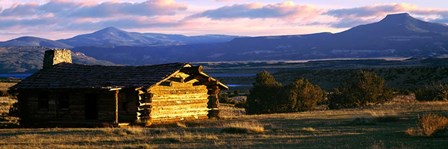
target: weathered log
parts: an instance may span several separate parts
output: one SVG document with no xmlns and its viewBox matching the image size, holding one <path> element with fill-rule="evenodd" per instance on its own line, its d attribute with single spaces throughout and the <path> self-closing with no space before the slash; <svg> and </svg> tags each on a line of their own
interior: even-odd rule
<svg viewBox="0 0 448 149">
<path fill-rule="evenodd" d="M 196 74 L 200 74 L 198 73 L 203 72 L 203 67 L 201 66 L 195 66 L 191 67 L 186 67 L 181 69 L 180 72 L 181 72 L 192 75 Z"/>
<path fill-rule="evenodd" d="M 120 123 L 118 121 L 119 117 L 118 119 L 119 113 L 118 115 L 119 109 L 119 90 L 115 90 L 115 118 L 114 123 L 116 124 Z"/>
</svg>

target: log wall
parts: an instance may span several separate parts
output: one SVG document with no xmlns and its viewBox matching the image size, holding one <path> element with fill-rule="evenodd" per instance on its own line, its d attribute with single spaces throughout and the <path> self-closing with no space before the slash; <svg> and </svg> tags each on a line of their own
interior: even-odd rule
<svg viewBox="0 0 448 149">
<path fill-rule="evenodd" d="M 48 89 L 36 90 L 20 90 L 18 96 L 21 113 L 21 123 L 25 126 L 42 125 L 47 126 L 51 123 L 57 126 L 70 126 L 68 124 L 115 123 L 118 115 L 118 123 L 141 123 L 147 125 L 165 123 L 170 123 L 185 120 L 205 119 L 219 116 L 219 104 L 218 95 L 220 91 L 220 86 L 219 82 L 205 75 L 200 75 L 201 67 L 186 69 L 170 76 L 170 78 L 161 82 L 150 88 L 140 87 L 109 90 L 105 89 L 58 89 L 52 90 Z M 97 117 L 93 119 L 86 116 L 90 98 L 96 99 L 95 105 Z M 64 108 L 58 107 L 57 102 L 61 95 L 66 96 L 69 100 L 68 107 Z M 44 108 L 39 108 L 39 99 L 43 93 L 48 100 L 48 107 Z M 116 111 L 117 105 L 118 98 L 118 113 Z"/>
<path fill-rule="evenodd" d="M 119 116 L 118 116 L 120 124 L 121 123 L 132 123 L 136 121 L 137 117 L 138 107 L 138 92 L 133 89 L 127 89 L 123 90 L 120 90 L 119 93 L 119 108 L 118 106 L 119 112 Z"/>
<path fill-rule="evenodd" d="M 167 123 L 185 120 L 200 119 L 206 119 L 209 117 L 207 115 L 209 110 L 208 105 L 208 99 L 209 95 L 207 93 L 208 91 L 206 85 L 194 85 L 195 82 L 199 82 L 196 79 L 188 80 L 188 83 L 183 81 L 190 75 L 183 73 L 177 73 L 177 74 L 165 82 L 162 83 L 147 90 L 145 97 L 148 98 L 146 103 L 140 104 L 149 107 L 147 114 L 149 114 L 149 118 L 147 122 L 150 124 Z"/>
<path fill-rule="evenodd" d="M 74 126 L 83 126 L 87 124 L 97 124 L 105 122 L 113 122 L 114 118 L 115 104 L 114 100 L 115 92 L 111 92 L 106 90 L 44 90 L 40 91 L 36 90 L 30 91 L 20 91 L 18 96 L 21 113 L 21 125 L 28 126 Z M 85 107 L 86 97 L 89 95 L 95 95 L 97 101 L 96 106 L 98 115 L 96 119 L 86 119 Z M 69 101 L 68 108 L 59 108 L 57 102 L 61 95 L 67 97 Z M 44 94 L 48 99 L 48 108 L 39 108 L 39 95 L 41 98 Z"/>
</svg>

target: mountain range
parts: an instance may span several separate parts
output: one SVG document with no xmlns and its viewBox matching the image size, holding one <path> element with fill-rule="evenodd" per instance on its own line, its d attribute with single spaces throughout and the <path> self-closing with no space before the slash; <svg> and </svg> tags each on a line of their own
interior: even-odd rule
<svg viewBox="0 0 448 149">
<path fill-rule="evenodd" d="M 79 35 L 73 37 L 68 39 L 52 40 L 35 37 L 27 36 L 21 37 L 3 42 L 0 42 L 0 46 L 40 46 L 54 48 L 62 48 L 85 47 L 104 47 L 127 46 L 143 47 L 154 46 L 171 46 L 193 44 L 218 43 L 227 42 L 239 36 L 219 35 L 211 35 L 189 36 L 174 34 L 145 33 L 131 32 L 127 32 L 117 28 L 113 27 L 108 27 L 92 33 Z"/>
<path fill-rule="evenodd" d="M 28 46 L 22 46 L 20 47 L 0 47 L 0 73 L 31 73 L 36 71 L 42 68 L 43 62 L 44 52 L 49 49 L 44 47 Z M 92 65 L 116 65 L 111 62 L 100 60 L 87 56 L 80 52 L 72 52 L 72 59 L 74 63 Z"/>
<path fill-rule="evenodd" d="M 342 32 L 333 34 L 331 33 L 321 33 L 305 35 L 272 36 L 247 38 L 238 38 L 228 43 L 231 48 L 239 50 L 246 49 L 257 49 L 252 51 L 244 51 L 263 57 L 266 52 L 270 54 L 263 59 L 305 59 L 328 58 L 355 58 L 378 57 L 427 57 L 436 56 L 448 53 L 448 26 L 441 24 L 422 21 L 414 18 L 405 12 L 401 14 L 396 14 L 388 15 L 380 21 L 375 23 L 358 26 Z"/>
<path fill-rule="evenodd" d="M 235 38 L 237 36 L 217 35 L 186 36 L 184 35 L 170 34 L 148 33 L 127 32 L 114 27 L 108 27 L 90 34 L 85 34 L 76 36 L 72 38 L 68 39 L 56 40 L 59 42 L 67 44 L 76 47 L 103 47 L 126 46 L 146 47 L 149 46 L 171 46 L 191 44 L 212 43 L 227 42 Z"/>
<path fill-rule="evenodd" d="M 0 42 L 0 46 L 5 47 L 18 47 L 33 46 L 37 46 L 53 48 L 73 48 L 73 46 L 68 45 L 64 43 L 47 39 L 36 37 L 28 36 L 25 36 L 2 42 Z"/>
<path fill-rule="evenodd" d="M 218 35 L 188 36 L 167 34 L 147 33 L 127 32 L 113 27 L 109 27 L 89 34 L 78 35 L 72 38 L 53 41 L 39 38 L 32 40 L 28 37 L 23 37 L 4 42 L 0 42 L 0 46 L 20 46 L 25 45 L 68 48 L 100 60 L 104 60 L 119 64 L 136 65 L 175 62 L 222 61 L 280 60 L 326 59 L 337 58 L 365 58 L 388 57 L 443 57 L 448 55 L 448 26 L 443 24 L 422 21 L 413 17 L 406 13 L 388 15 L 379 22 L 357 26 L 339 33 L 320 33 L 301 35 L 269 36 L 249 37 Z"/>
</svg>

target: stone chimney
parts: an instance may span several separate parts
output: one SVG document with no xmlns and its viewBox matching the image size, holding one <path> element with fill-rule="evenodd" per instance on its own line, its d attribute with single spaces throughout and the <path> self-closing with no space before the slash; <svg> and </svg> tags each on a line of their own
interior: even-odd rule
<svg viewBox="0 0 448 149">
<path fill-rule="evenodd" d="M 43 69 L 51 68 L 54 65 L 61 63 L 72 63 L 71 51 L 67 49 L 51 49 L 53 50 L 49 50 L 45 51 L 43 63 Z"/>
</svg>

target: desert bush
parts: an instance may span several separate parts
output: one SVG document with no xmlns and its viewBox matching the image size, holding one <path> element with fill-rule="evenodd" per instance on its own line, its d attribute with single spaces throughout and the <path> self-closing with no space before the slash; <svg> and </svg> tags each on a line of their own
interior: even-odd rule
<svg viewBox="0 0 448 149">
<path fill-rule="evenodd" d="M 393 97 L 391 91 L 385 87 L 385 80 L 372 72 L 364 71 L 360 71 L 353 75 L 347 80 L 337 88 L 334 89 L 332 93 L 328 96 L 329 102 L 329 108 L 333 109 L 344 108 L 350 108 L 354 107 L 365 106 L 370 103 L 374 103 L 375 104 L 379 103 L 383 103 L 392 99 Z"/>
<path fill-rule="evenodd" d="M 8 116 L 17 117 L 19 117 L 19 104 L 20 103 L 16 102 L 12 104 L 11 104 L 9 109 Z"/>
<path fill-rule="evenodd" d="M 302 78 L 296 80 L 288 86 L 284 87 L 279 83 L 275 79 L 272 75 L 265 71 L 264 71 L 257 74 L 256 81 L 253 88 L 250 93 L 247 99 L 245 106 L 247 114 L 275 113 L 304 111 L 311 110 L 316 107 L 318 103 L 324 100 L 326 95 L 324 91 L 318 86 L 313 84 L 307 80 Z"/>
<path fill-rule="evenodd" d="M 249 96 L 248 96 L 245 109 L 247 114 L 258 114 L 265 113 L 286 112 L 288 107 L 284 104 L 283 105 L 284 99 L 281 93 L 283 86 L 278 82 L 275 79 L 270 73 L 266 71 L 262 71 L 256 75 L 256 80 L 254 84 L 253 82 L 253 87 L 250 92 Z"/>
<path fill-rule="evenodd" d="M 433 101 L 448 100 L 448 85 L 438 84 L 434 84 L 432 85 L 426 86 L 416 90 L 415 92 L 416 100 L 421 101 Z"/>
<path fill-rule="evenodd" d="M 241 101 L 236 103 L 235 102 L 235 107 L 240 108 L 246 108 L 247 102 L 245 101 Z"/>
<path fill-rule="evenodd" d="M 418 126 L 423 130 L 423 134 L 427 136 L 431 136 L 436 135 L 439 133 L 443 132 L 448 124 L 448 118 L 445 116 L 440 115 L 432 113 L 428 113 L 430 114 L 426 114 L 419 118 Z"/>
<path fill-rule="evenodd" d="M 230 102 L 229 98 L 229 94 L 227 93 L 223 93 L 218 95 L 219 101 L 221 103 L 229 103 Z"/>
<path fill-rule="evenodd" d="M 298 79 L 294 81 L 291 85 L 288 85 L 287 90 L 288 104 L 290 106 L 290 110 L 293 111 L 306 111 L 311 110 L 316 107 L 318 103 L 323 101 L 324 100 L 326 95 L 324 91 L 318 86 L 313 84 L 307 80 L 302 78 L 303 79 Z"/>
<path fill-rule="evenodd" d="M 239 96 L 240 95 L 240 91 L 238 90 L 234 90 L 232 96 Z"/>
<path fill-rule="evenodd" d="M 405 132 L 409 135 L 414 136 L 427 136 L 425 137 L 435 136 L 441 134 L 446 131 L 446 127 L 448 126 L 448 118 L 445 116 L 433 113 L 429 113 L 419 117 L 418 122 L 418 127 L 416 128 L 410 128 Z"/>
<path fill-rule="evenodd" d="M 0 97 L 6 97 L 11 96 L 8 92 L 7 90 L 0 90 Z"/>
</svg>

